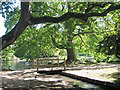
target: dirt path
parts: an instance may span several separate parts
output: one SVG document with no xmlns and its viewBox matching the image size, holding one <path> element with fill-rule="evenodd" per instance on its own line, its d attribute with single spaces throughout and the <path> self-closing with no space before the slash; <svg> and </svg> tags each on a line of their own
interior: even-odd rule
<svg viewBox="0 0 120 90">
<path fill-rule="evenodd" d="M 37 73 L 35 69 L 29 69 L 31 70 L 15 71 L 0 71 L 0 77 L 2 81 L 2 88 L 74 88 L 78 87 L 76 86 L 72 83 L 70 83 L 74 81 L 69 82 L 67 81 L 62 77 L 58 75 L 51 75 L 41 74 Z M 79 67 L 79 70 L 73 70 L 75 71 L 71 70 L 73 71 L 68 70 L 65 72 L 68 72 L 79 75 L 91 78 L 97 79 L 104 80 L 108 81 L 113 82 L 119 79 L 120 79 L 119 64 L 117 68 L 117 65 L 115 68 L 114 65 L 111 69 L 110 67 L 108 68 L 93 70 L 92 66 L 91 69 L 91 70 L 81 70 Z M 85 69 L 90 69 L 89 67 L 83 67 L 84 69 L 87 68 Z"/>
<path fill-rule="evenodd" d="M 67 87 L 71 88 L 73 86 L 71 85 L 70 85 L 63 80 L 62 79 L 62 78 L 57 75 L 50 75 L 40 74 L 38 73 L 34 70 L 25 70 L 23 71 L 6 71 L 0 72 L 2 77 L 2 87 L 7 88 L 38 88 L 36 87 L 43 88 L 47 88 L 45 87 L 49 88 L 54 87 L 61 88 L 66 87 L 67 89 Z"/>
</svg>

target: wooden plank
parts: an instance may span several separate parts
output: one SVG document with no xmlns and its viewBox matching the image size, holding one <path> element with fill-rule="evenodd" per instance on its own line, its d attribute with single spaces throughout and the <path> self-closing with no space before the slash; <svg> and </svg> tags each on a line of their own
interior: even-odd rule
<svg viewBox="0 0 120 90">
<path fill-rule="evenodd" d="M 44 59 L 39 59 L 39 61 L 49 61 L 52 60 L 50 61 L 54 60 L 58 61 L 58 59 Z M 60 60 L 65 60 L 63 59 L 59 59 Z"/>
<path fill-rule="evenodd" d="M 58 65 L 39 65 L 39 67 L 58 67 Z M 61 64 L 61 66 L 62 66 L 62 65 Z M 60 66 L 59 65 L 59 67 L 60 67 Z"/>
</svg>

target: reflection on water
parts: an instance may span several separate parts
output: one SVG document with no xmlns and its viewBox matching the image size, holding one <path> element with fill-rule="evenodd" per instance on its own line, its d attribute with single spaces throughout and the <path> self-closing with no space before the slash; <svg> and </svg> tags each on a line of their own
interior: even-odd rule
<svg viewBox="0 0 120 90">
<path fill-rule="evenodd" d="M 18 61 L 4 61 L 3 63 L 2 61 L 2 66 L 1 64 L 2 68 L 6 69 L 10 69 L 9 68 L 13 70 L 22 70 L 26 69 L 33 68 L 32 65 L 33 65 L 32 62 Z"/>
<path fill-rule="evenodd" d="M 97 85 L 92 84 L 82 81 L 75 79 L 70 78 L 65 76 L 60 76 L 62 75 L 58 76 L 61 77 L 64 81 L 68 82 L 73 85 L 77 87 L 86 88 L 84 89 L 91 90 L 107 90 L 105 89 L 104 89 Z"/>
</svg>

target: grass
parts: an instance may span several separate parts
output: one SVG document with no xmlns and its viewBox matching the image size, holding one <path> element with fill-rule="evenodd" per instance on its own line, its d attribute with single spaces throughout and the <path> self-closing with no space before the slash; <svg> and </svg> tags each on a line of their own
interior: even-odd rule
<svg viewBox="0 0 120 90">
<path fill-rule="evenodd" d="M 95 78 L 99 78 L 100 79 L 109 81 L 113 82 L 117 80 L 118 78 L 118 76 L 120 76 L 118 73 L 118 68 L 104 68 L 102 69 L 97 69 L 92 71 L 91 76 Z M 116 73 L 116 74 L 115 75 L 115 73 Z"/>
<path fill-rule="evenodd" d="M 98 63 L 93 60 L 90 60 L 85 59 L 81 60 L 77 60 L 72 62 L 72 63 L 66 66 L 70 67 L 68 66 L 73 67 L 95 67 L 93 66 L 97 67 L 99 67 L 94 69 L 88 69 L 88 71 L 90 70 L 90 72 L 88 72 L 89 74 L 90 77 L 103 80 L 112 82 L 119 83 L 120 85 L 120 67 L 116 67 L 118 66 L 114 67 L 112 65 L 116 65 L 120 64 L 118 62 L 116 63 L 108 63 L 106 62 Z M 101 66 L 107 66 L 105 68 Z M 107 67 L 108 65 L 109 67 Z M 112 69 L 111 67 L 112 66 Z"/>
</svg>

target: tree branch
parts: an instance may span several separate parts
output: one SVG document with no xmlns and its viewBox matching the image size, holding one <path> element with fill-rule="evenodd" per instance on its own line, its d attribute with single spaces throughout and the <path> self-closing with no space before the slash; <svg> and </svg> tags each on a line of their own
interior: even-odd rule
<svg viewBox="0 0 120 90">
<path fill-rule="evenodd" d="M 19 36 L 26 28 L 29 24 L 28 25 L 29 15 L 29 2 L 22 2 L 21 5 L 21 16 L 19 20 L 19 21 L 11 31 L 5 35 L 1 37 L 0 36 L 0 40 L 2 40 L 2 44 L 0 46 L 0 50 L 1 50 L 12 44 Z"/>
<path fill-rule="evenodd" d="M 60 49 L 66 49 L 66 46 L 62 45 L 60 45 L 56 42 L 55 37 L 54 39 L 52 35 L 51 34 L 52 41 L 54 46 L 55 46 Z"/>
<path fill-rule="evenodd" d="M 52 17 L 48 16 L 40 17 L 34 17 L 30 16 L 29 12 L 30 8 L 29 7 L 30 3 L 28 2 L 22 2 L 21 5 L 21 15 L 20 19 L 13 29 L 8 33 L 5 35 L 1 37 L 0 36 L 0 40 L 2 40 L 2 44 L 0 46 L 0 50 L 5 48 L 13 43 L 26 28 L 29 25 L 33 25 L 43 23 L 57 23 L 69 20 L 70 18 L 74 18 L 79 19 L 86 21 L 88 17 L 98 16 L 102 16 L 101 17 L 108 15 L 106 14 L 109 13 L 111 11 L 115 10 L 120 9 L 120 5 L 115 5 L 117 6 L 112 5 L 107 9 L 103 12 L 101 13 L 87 13 L 87 14 L 71 12 L 66 13 L 63 15 L 59 17 Z"/>
<path fill-rule="evenodd" d="M 93 36 L 94 36 L 97 41 L 98 39 L 94 33 Z"/>
<path fill-rule="evenodd" d="M 103 12 L 101 13 L 89 13 L 85 14 L 72 12 L 65 13 L 65 14 L 59 17 L 52 17 L 48 16 L 40 17 L 31 17 L 30 20 L 31 24 L 30 25 L 38 24 L 43 23 L 49 23 L 47 22 L 53 23 L 57 23 L 69 20 L 71 18 L 75 18 L 80 19 L 86 21 L 88 17 L 98 16 L 102 16 L 101 17 L 108 15 L 106 14 L 109 13 L 111 11 L 115 10 L 120 9 L 120 5 L 116 5 L 116 6 L 111 5 L 110 7 Z"/>
<path fill-rule="evenodd" d="M 84 41 L 80 35 L 78 35 L 83 43 L 85 44 L 85 46 L 89 47 Z"/>
</svg>

